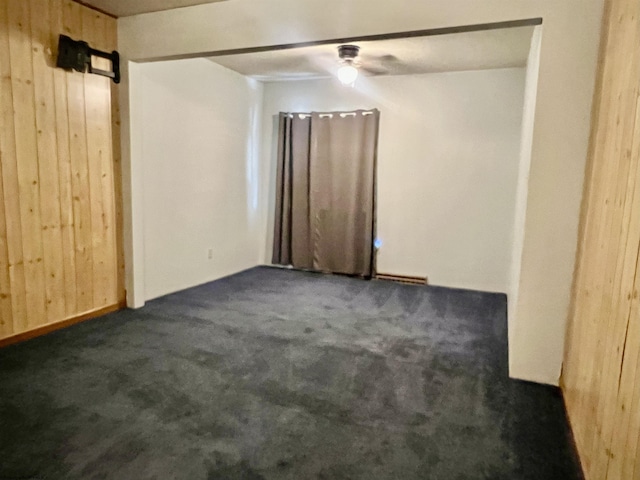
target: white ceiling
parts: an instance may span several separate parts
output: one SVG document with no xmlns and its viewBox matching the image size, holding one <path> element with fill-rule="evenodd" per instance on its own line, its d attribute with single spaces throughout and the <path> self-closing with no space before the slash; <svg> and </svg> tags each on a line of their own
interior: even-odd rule
<svg viewBox="0 0 640 480">
<path fill-rule="evenodd" d="M 92 7 L 116 17 L 123 17 L 152 12 L 172 9 L 208 3 L 213 3 L 226 0 L 80 0 L 78 2 Z"/>
<path fill-rule="evenodd" d="M 451 71 L 477 70 L 526 66 L 534 26 L 511 28 L 399 39 L 352 42 L 361 47 L 359 58 L 364 74 L 404 75 Z M 310 78 L 321 78 L 335 75 L 338 65 L 337 44 L 332 44 L 253 53 L 208 57 L 214 62 L 245 75 L 264 81 L 279 81 Z"/>
</svg>

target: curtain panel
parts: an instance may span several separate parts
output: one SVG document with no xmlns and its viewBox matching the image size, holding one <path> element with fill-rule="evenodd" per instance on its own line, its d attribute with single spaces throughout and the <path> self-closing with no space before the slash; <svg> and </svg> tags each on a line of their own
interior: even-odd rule
<svg viewBox="0 0 640 480">
<path fill-rule="evenodd" d="M 358 110 L 353 112 L 309 113 L 283 113 L 279 114 L 278 158 L 273 263 L 320 271 L 369 276 L 373 273 L 373 244 L 375 225 L 375 175 L 380 112 L 376 110 Z"/>
</svg>

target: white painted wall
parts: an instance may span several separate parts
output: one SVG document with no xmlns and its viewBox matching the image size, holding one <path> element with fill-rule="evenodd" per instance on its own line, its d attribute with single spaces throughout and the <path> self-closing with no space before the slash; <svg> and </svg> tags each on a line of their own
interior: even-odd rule
<svg viewBox="0 0 640 480">
<path fill-rule="evenodd" d="M 384 243 L 378 254 L 378 272 L 414 276 L 428 276 L 431 284 L 488 291 L 507 292 L 509 281 L 525 74 L 524 68 L 398 76 L 361 77 L 354 89 L 344 87 L 333 79 L 265 83 L 263 114 L 263 162 L 270 166 L 269 200 L 262 203 L 269 206 L 265 261 L 269 264 L 272 244 L 276 167 L 274 155 L 274 118 L 280 112 L 328 111 L 376 108 L 381 111 L 378 160 L 377 233 Z"/>
<path fill-rule="evenodd" d="M 132 132 L 137 144 L 142 173 L 144 236 L 144 298 L 149 299 L 219 278 L 258 264 L 263 244 L 259 241 L 260 227 L 258 205 L 258 156 L 252 140 L 259 138 L 260 111 L 262 102 L 262 85 L 204 59 L 197 59 L 136 65 L 131 73 L 131 83 L 136 93 L 132 103 Z M 207 257 L 212 248 L 212 260 Z"/>
<path fill-rule="evenodd" d="M 510 344 L 511 376 L 518 378 L 553 384 L 558 383 L 562 361 L 564 338 L 577 240 L 578 222 L 590 123 L 590 114 L 604 0 L 449 0 L 445 2 L 366 0 L 234 0 L 119 19 L 119 50 L 122 55 L 123 79 L 120 90 L 122 122 L 123 174 L 125 197 L 125 245 L 128 300 L 130 305 L 137 305 L 145 288 L 139 238 L 143 235 L 140 204 L 141 178 L 137 153 L 129 126 L 128 62 L 179 55 L 199 55 L 222 50 L 475 24 L 539 17 L 544 20 L 544 32 L 540 47 L 540 61 L 530 168 L 517 306 L 509 322 L 520 326 L 514 333 L 518 340 Z M 516 348 L 524 343 L 531 348 Z"/>
<path fill-rule="evenodd" d="M 532 352 L 543 349 L 546 342 L 554 342 L 554 338 L 548 338 L 549 332 L 540 331 L 533 335 L 525 336 L 517 332 L 527 331 L 527 326 L 522 324 L 521 317 L 517 316 L 518 303 L 520 296 L 520 283 L 522 272 L 522 263 L 525 235 L 525 227 L 528 197 L 529 181 L 531 166 L 534 128 L 535 124 L 535 110 L 538 88 L 541 46 L 543 26 L 537 26 L 532 36 L 530 52 L 527 60 L 521 141 L 515 210 L 514 234 L 511 249 L 511 261 L 508 294 L 509 340 L 511 347 L 521 352 L 525 350 Z M 526 370 L 528 366 L 519 364 L 521 358 L 530 357 L 510 355 L 510 371 Z M 531 372 L 530 379 L 537 379 L 536 374 Z"/>
</svg>

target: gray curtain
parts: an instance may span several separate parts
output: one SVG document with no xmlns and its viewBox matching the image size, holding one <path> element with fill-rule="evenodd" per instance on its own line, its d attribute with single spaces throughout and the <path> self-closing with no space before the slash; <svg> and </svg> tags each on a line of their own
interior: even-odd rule
<svg viewBox="0 0 640 480">
<path fill-rule="evenodd" d="M 375 177 L 379 119 L 379 110 L 343 112 L 300 114 L 281 113 L 279 117 L 278 159 L 273 263 L 320 271 L 371 276 L 373 272 L 372 249 L 375 226 Z"/>
</svg>

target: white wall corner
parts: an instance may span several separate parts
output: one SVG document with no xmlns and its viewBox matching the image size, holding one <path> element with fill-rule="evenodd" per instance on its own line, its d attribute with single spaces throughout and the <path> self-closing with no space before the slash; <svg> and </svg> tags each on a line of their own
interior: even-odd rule
<svg viewBox="0 0 640 480">
<path fill-rule="evenodd" d="M 519 354 L 512 350 L 517 334 L 517 302 L 518 302 L 524 240 L 527 202 L 535 120 L 535 111 L 539 77 L 540 55 L 543 27 L 541 24 L 535 28 L 532 36 L 526 71 L 523 116 L 521 131 L 521 145 L 519 157 L 519 167 L 515 209 L 511 261 L 510 283 L 508 295 L 508 329 L 510 350 L 509 359 L 510 376 L 520 378 L 512 365 Z"/>
<path fill-rule="evenodd" d="M 120 86 L 121 136 L 121 141 L 123 209 L 123 230 L 125 265 L 125 284 L 127 295 L 126 300 L 128 308 L 141 308 L 145 305 L 144 286 L 144 245 L 143 232 L 144 222 L 142 206 L 143 191 L 142 177 L 143 179 L 140 133 L 131 127 L 136 117 L 135 103 L 131 101 L 134 95 L 142 95 L 144 92 L 135 90 L 136 64 L 123 58 L 121 62 L 121 68 L 122 80 Z"/>
</svg>

